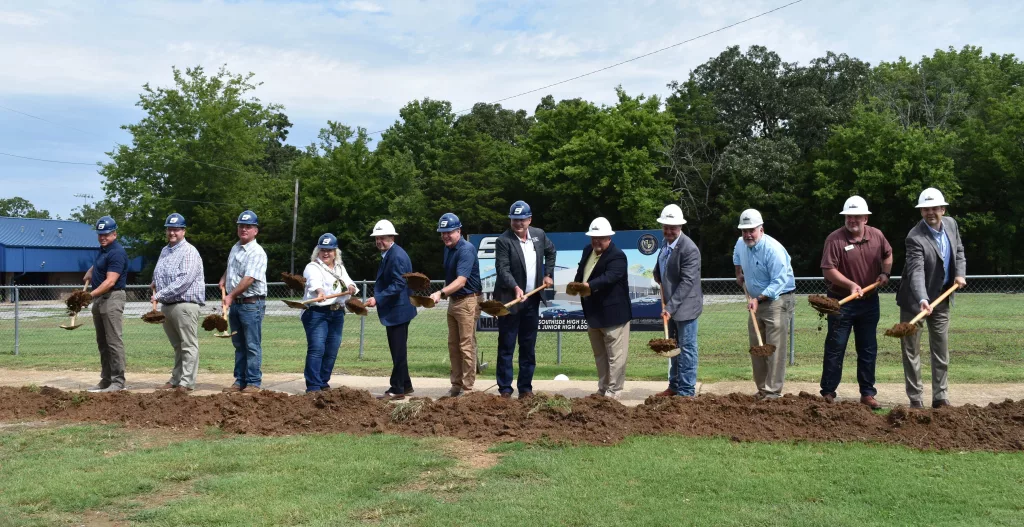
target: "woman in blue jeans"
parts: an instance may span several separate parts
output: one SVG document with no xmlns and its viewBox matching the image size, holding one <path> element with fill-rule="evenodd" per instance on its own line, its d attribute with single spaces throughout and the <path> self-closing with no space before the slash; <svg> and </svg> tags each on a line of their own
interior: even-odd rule
<svg viewBox="0 0 1024 527">
<path fill-rule="evenodd" d="M 302 313 L 301 318 L 307 338 L 307 351 L 304 373 L 307 393 L 330 389 L 329 383 L 342 338 L 345 302 L 356 289 L 343 264 L 336 237 L 329 232 L 320 237 L 303 274 L 306 281 L 304 300 L 317 299 Z M 347 295 L 326 299 L 328 295 L 340 293 L 347 291 Z"/>
</svg>

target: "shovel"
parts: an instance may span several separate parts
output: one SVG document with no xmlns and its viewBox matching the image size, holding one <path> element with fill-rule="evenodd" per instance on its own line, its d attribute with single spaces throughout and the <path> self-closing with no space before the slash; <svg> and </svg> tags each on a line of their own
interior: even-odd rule
<svg viewBox="0 0 1024 527">
<path fill-rule="evenodd" d="M 229 333 L 225 330 L 224 332 L 219 333 L 215 333 L 214 337 L 223 338 L 229 338 L 232 336 L 237 334 L 237 331 L 233 331 Z M 228 307 L 222 304 L 222 316 L 225 321 L 229 320 L 228 319 Z M 226 297 L 226 292 L 224 286 L 221 286 L 222 298 Z"/>
<path fill-rule="evenodd" d="M 152 300 L 152 310 L 141 317 L 143 321 L 149 323 L 154 324 L 158 324 L 163 323 L 165 319 L 165 315 L 157 310 L 157 302 L 154 300 Z"/>
<path fill-rule="evenodd" d="M 313 298 L 305 301 L 281 300 L 289 307 L 297 309 L 307 309 L 308 305 L 320 301 L 318 298 Z M 323 300 L 333 299 L 342 296 L 351 294 L 347 290 L 343 292 L 326 295 Z"/>
<path fill-rule="evenodd" d="M 662 304 L 661 302 L 664 335 L 664 339 L 652 339 L 649 343 L 650 349 L 659 355 L 666 358 L 671 358 L 679 355 L 681 351 L 678 346 L 678 342 L 674 339 L 669 338 L 669 321 L 670 317 L 665 311 L 665 295 L 663 287 L 661 290 Z"/>
<path fill-rule="evenodd" d="M 406 279 L 409 289 L 416 291 L 429 291 L 431 287 L 431 281 L 425 274 L 417 272 L 403 273 L 402 277 Z"/>
<path fill-rule="evenodd" d="M 436 304 L 433 299 L 428 296 L 410 295 L 410 303 L 416 307 L 431 308 L 435 307 Z"/>
<path fill-rule="evenodd" d="M 542 284 L 542 285 L 531 291 L 520 298 L 516 299 L 504 304 L 496 300 L 489 300 L 481 303 L 481 310 L 494 317 L 505 316 L 510 314 L 509 308 L 523 301 L 538 292 L 548 287 L 546 284 Z"/>
<path fill-rule="evenodd" d="M 71 314 L 70 320 L 68 323 L 60 325 L 61 328 L 68 330 L 72 330 L 76 329 L 83 324 L 77 324 L 77 317 L 78 311 L 76 311 Z M 83 286 L 81 291 L 84 292 L 88 289 L 88 281 Z"/>
<path fill-rule="evenodd" d="M 852 294 L 838 301 L 823 295 L 812 295 L 808 297 L 808 301 L 813 308 L 823 315 L 832 315 L 839 314 L 841 306 L 855 299 L 859 298 L 857 294 Z M 878 281 L 865 287 L 861 290 L 861 294 L 866 293 L 876 288 L 881 283 Z"/>
<path fill-rule="evenodd" d="M 898 323 L 884 333 L 886 336 L 900 338 L 910 336 L 916 333 L 918 329 L 916 324 L 926 316 L 927 312 L 921 310 L 912 320 L 907 323 Z M 956 282 L 953 285 L 929 305 L 933 309 L 955 291 L 959 286 Z"/>
<path fill-rule="evenodd" d="M 351 297 L 345 304 L 346 308 L 351 312 L 359 316 L 367 316 L 368 310 L 365 305 L 363 301 L 357 298 Z"/>
<path fill-rule="evenodd" d="M 776 350 L 776 346 L 771 344 L 765 345 L 763 341 L 757 320 L 755 310 L 750 309 L 751 322 L 752 322 L 758 342 L 758 346 L 751 346 L 749 352 L 751 355 L 761 357 L 767 357 L 773 355 Z M 745 294 L 748 302 L 750 301 L 750 296 Z"/>
</svg>

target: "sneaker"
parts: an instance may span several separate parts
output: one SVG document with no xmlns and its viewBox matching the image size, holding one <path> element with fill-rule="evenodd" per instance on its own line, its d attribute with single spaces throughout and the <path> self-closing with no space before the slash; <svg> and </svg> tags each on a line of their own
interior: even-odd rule
<svg viewBox="0 0 1024 527">
<path fill-rule="evenodd" d="M 96 393 L 100 392 L 110 386 L 110 384 L 101 382 L 91 387 L 86 390 L 87 392 Z"/>
<path fill-rule="evenodd" d="M 170 390 L 176 388 L 176 386 L 169 382 L 168 382 L 163 385 L 157 388 L 157 390 Z"/>
<path fill-rule="evenodd" d="M 606 391 L 604 395 L 607 398 L 614 400 L 619 400 L 620 398 L 620 393 L 622 392 Z"/>
<path fill-rule="evenodd" d="M 656 393 L 655 396 L 660 397 L 669 397 L 677 395 L 676 391 L 669 389 L 664 390 L 664 391 Z"/>
<path fill-rule="evenodd" d="M 262 391 L 262 390 L 259 386 L 249 385 L 239 391 L 242 393 L 258 393 Z"/>
<path fill-rule="evenodd" d="M 222 392 L 227 393 L 237 392 L 241 392 L 242 388 L 239 384 L 235 383 L 228 387 L 222 389 Z"/>
<path fill-rule="evenodd" d="M 111 393 L 121 391 L 125 389 L 124 387 L 116 384 L 112 384 L 105 388 L 99 391 L 99 393 Z"/>
</svg>

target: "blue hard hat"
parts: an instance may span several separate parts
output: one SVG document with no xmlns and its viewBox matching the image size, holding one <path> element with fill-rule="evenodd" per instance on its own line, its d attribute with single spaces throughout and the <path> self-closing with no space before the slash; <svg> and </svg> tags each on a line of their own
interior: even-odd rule
<svg viewBox="0 0 1024 527">
<path fill-rule="evenodd" d="M 337 249 L 338 245 L 337 238 L 331 233 L 326 233 L 321 235 L 317 245 L 318 249 Z"/>
<path fill-rule="evenodd" d="M 177 213 L 171 213 L 165 221 L 164 227 L 171 228 L 186 228 L 186 223 L 185 218 L 181 215 Z"/>
<path fill-rule="evenodd" d="M 236 223 L 246 225 L 258 225 L 258 219 L 256 214 L 250 210 L 245 210 L 240 214 Z"/>
<path fill-rule="evenodd" d="M 95 227 L 98 234 L 106 234 L 117 231 L 117 225 L 115 221 L 112 217 L 108 216 L 102 216 L 97 222 Z"/>
<path fill-rule="evenodd" d="M 444 213 L 439 220 L 436 232 L 444 233 L 453 231 L 457 229 L 461 229 L 462 225 L 460 220 L 454 213 Z"/>
<path fill-rule="evenodd" d="M 512 204 L 509 214 L 509 218 L 514 219 L 524 219 L 532 217 L 532 211 L 529 205 L 525 201 L 519 200 Z"/>
</svg>

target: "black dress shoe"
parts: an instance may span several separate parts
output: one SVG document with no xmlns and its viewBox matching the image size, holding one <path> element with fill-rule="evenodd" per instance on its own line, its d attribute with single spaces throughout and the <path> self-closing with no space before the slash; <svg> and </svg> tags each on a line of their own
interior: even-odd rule
<svg viewBox="0 0 1024 527">
<path fill-rule="evenodd" d="M 520 400 L 532 398 L 534 397 L 534 395 L 532 391 L 527 391 L 529 392 L 520 392 L 519 396 L 518 397 Z"/>
<path fill-rule="evenodd" d="M 937 400 L 932 402 L 932 408 L 935 409 L 951 406 L 948 400 L 943 399 L 941 400 Z"/>
<path fill-rule="evenodd" d="M 510 392 L 503 392 L 499 394 L 501 398 L 510 399 L 511 399 L 512 395 L 512 393 Z"/>
<path fill-rule="evenodd" d="M 924 407 L 922 402 L 920 401 L 910 401 L 910 408 L 915 409 L 923 409 Z"/>
<path fill-rule="evenodd" d="M 835 393 L 826 393 L 828 394 L 823 394 L 822 397 L 823 398 L 825 402 L 830 404 L 835 402 L 836 397 Z"/>
</svg>

